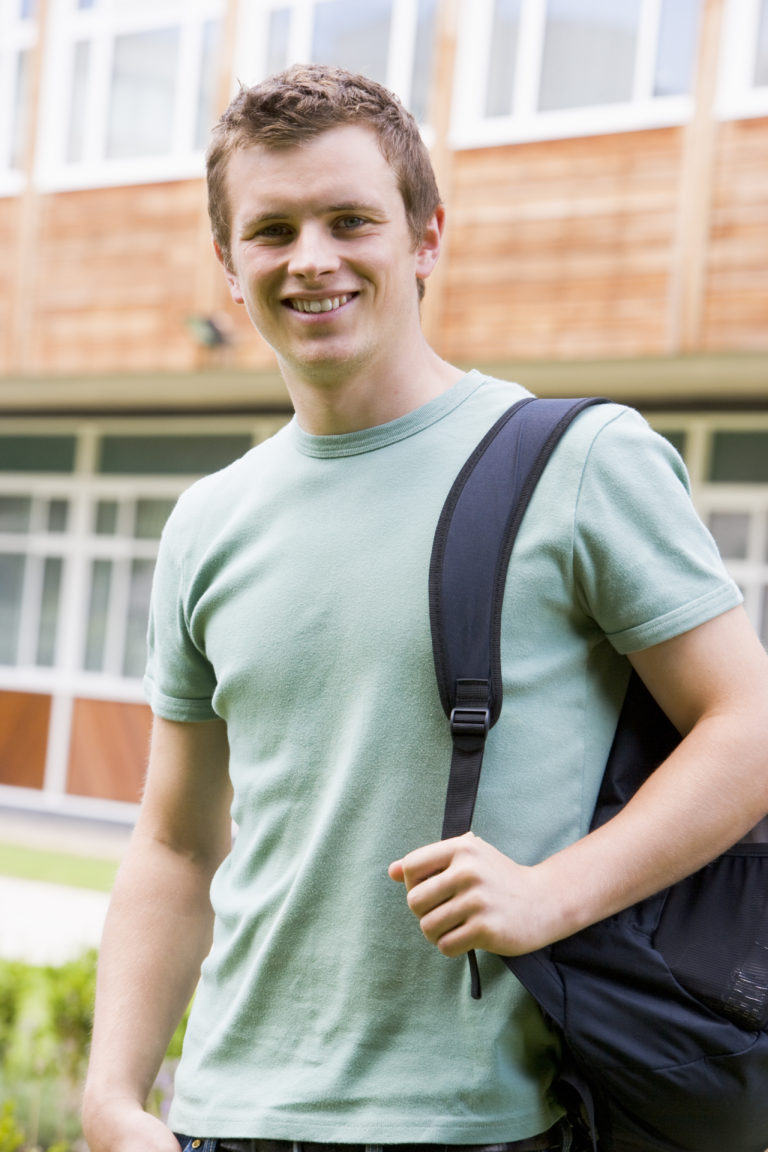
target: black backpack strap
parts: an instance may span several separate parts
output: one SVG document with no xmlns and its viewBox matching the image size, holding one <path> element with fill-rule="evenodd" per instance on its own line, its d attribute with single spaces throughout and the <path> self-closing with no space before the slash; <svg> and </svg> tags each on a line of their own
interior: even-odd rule
<svg viewBox="0 0 768 1152">
<path fill-rule="evenodd" d="M 429 576 L 429 599 L 434 661 L 442 706 L 450 721 L 453 748 L 442 833 L 442 838 L 461 835 L 470 829 L 487 733 L 497 720 L 502 706 L 500 631 L 503 594 L 512 547 L 532 493 L 555 446 L 573 419 L 585 408 L 606 401 L 596 398 L 543 400 L 530 397 L 512 406 L 489 430 L 460 471 L 445 502 L 435 533 Z M 480 991 L 474 954 L 470 953 L 473 997 L 478 998 Z"/>
</svg>

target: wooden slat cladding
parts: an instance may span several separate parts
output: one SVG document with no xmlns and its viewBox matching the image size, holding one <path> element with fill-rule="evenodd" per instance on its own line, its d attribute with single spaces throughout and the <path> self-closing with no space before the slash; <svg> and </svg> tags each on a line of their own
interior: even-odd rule
<svg viewBox="0 0 768 1152">
<path fill-rule="evenodd" d="M 188 317 L 209 311 L 207 290 L 208 266 L 215 263 L 205 228 L 204 188 L 199 180 L 175 183 L 71 192 L 41 196 L 37 272 L 29 319 L 32 329 L 31 369 L 36 372 L 183 370 L 205 364 L 205 356 L 187 328 Z M 246 324 L 235 317 L 235 331 Z M 220 306 L 227 307 L 224 294 Z"/>
<path fill-rule="evenodd" d="M 126 187 L 63 193 L 41 197 L 39 266 L 34 305 L 35 338 L 33 355 L 36 371 L 68 372 L 83 369 L 103 370 L 123 364 L 129 371 L 156 366 L 175 370 L 192 365 L 192 347 L 183 320 L 194 307 L 195 266 L 200 253 L 197 239 L 201 192 L 197 181 L 170 185 Z"/>
<path fill-rule="evenodd" d="M 702 344 L 703 350 L 768 350 L 768 117 L 751 120 L 722 123 L 719 128 L 711 225 L 709 244 Z"/>
<path fill-rule="evenodd" d="M 74 703 L 67 789 L 70 794 L 136 803 L 140 800 L 146 768 L 152 719 L 148 705 L 115 701 L 77 699 Z"/>
<path fill-rule="evenodd" d="M 0 784 L 26 788 L 41 789 L 44 782 L 46 751 L 51 705 L 51 696 L 31 693 L 2 691 L 0 695 Z"/>
<path fill-rule="evenodd" d="M 14 301 L 16 289 L 14 252 L 19 219 L 19 210 L 20 200 L 16 197 L 0 198 L 0 374 L 10 373 L 17 367 L 13 361 L 11 336 Z"/>
<path fill-rule="evenodd" d="M 446 357 L 467 361 L 511 357 L 603 356 L 653 354 L 664 351 L 669 269 L 675 229 L 681 139 L 679 130 L 669 129 L 519 145 L 455 154 L 449 215 L 450 243 L 440 350 Z"/>
<path fill-rule="evenodd" d="M 678 329 L 673 313 L 684 298 L 678 277 L 688 266 L 675 263 L 685 129 L 671 128 L 453 152 L 445 158 L 448 217 L 446 250 L 436 279 L 428 288 L 428 333 L 442 355 L 463 363 L 531 359 L 654 356 L 682 350 L 669 335 Z M 242 307 L 234 306 L 210 248 L 202 180 L 188 181 L 36 195 L 28 205 L 30 250 L 19 250 L 20 197 L 0 198 L 0 374 L 26 373 L 56 375 L 102 372 L 176 372 L 211 367 L 272 369 L 274 354 L 254 332 Z M 706 224 L 702 305 L 685 352 L 762 351 L 768 342 L 768 118 L 717 124 L 711 211 Z M 186 323 L 190 315 L 222 316 L 232 338 L 228 347 L 209 350 L 197 344 Z"/>
</svg>

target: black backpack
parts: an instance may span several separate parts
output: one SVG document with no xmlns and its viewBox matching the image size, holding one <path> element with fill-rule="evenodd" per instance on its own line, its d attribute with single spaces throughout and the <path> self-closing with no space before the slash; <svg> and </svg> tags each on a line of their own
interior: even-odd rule
<svg viewBox="0 0 768 1152">
<path fill-rule="evenodd" d="M 563 1038 L 563 1062 L 558 1086 L 564 1106 L 600 1152 L 764 1152 L 768 1147 L 768 844 L 751 838 L 669 889 L 549 947 L 518 957 L 502 957 Z M 501 711 L 500 618 L 506 573 L 516 533 L 546 461 L 569 424 L 586 406 L 604 401 L 525 399 L 505 413 L 479 444 L 454 482 L 437 527 L 430 570 L 430 609 L 435 663 L 442 705 L 451 723 L 453 748 L 442 837 L 461 835 L 470 828 L 486 735 Z M 592 821 L 593 828 L 609 820 L 681 739 L 634 672 L 630 679 Z M 472 995 L 480 996 L 476 960 L 471 953 Z"/>
</svg>

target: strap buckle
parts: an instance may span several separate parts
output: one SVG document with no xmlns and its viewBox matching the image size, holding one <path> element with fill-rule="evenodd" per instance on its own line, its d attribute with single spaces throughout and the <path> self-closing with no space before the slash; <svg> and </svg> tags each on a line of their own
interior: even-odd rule
<svg viewBox="0 0 768 1152">
<path fill-rule="evenodd" d="M 485 738 L 490 728 L 491 713 L 489 707 L 477 707 L 457 706 L 452 709 L 450 716 L 450 728 L 452 736 Z"/>
</svg>

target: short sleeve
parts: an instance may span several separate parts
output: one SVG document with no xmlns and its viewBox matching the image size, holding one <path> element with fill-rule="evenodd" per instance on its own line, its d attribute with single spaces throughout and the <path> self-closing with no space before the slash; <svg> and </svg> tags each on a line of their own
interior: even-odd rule
<svg viewBox="0 0 768 1152">
<path fill-rule="evenodd" d="M 166 719 L 180 721 L 206 721 L 217 717 L 211 702 L 217 682 L 214 670 L 203 652 L 197 647 L 190 634 L 186 604 L 186 584 L 184 568 L 185 542 L 189 537 L 185 531 L 183 509 L 178 504 L 162 535 L 153 581 L 148 632 L 148 655 L 144 684 L 145 696 L 156 714 Z"/>
<path fill-rule="evenodd" d="M 617 650 L 623 654 L 646 648 L 689 630 L 741 603 L 741 592 L 727 574 L 714 541 L 692 504 L 685 465 L 670 444 L 632 410 L 623 409 L 595 435 L 584 469 L 577 504 L 574 545 L 576 580 L 585 609 Z"/>
</svg>

